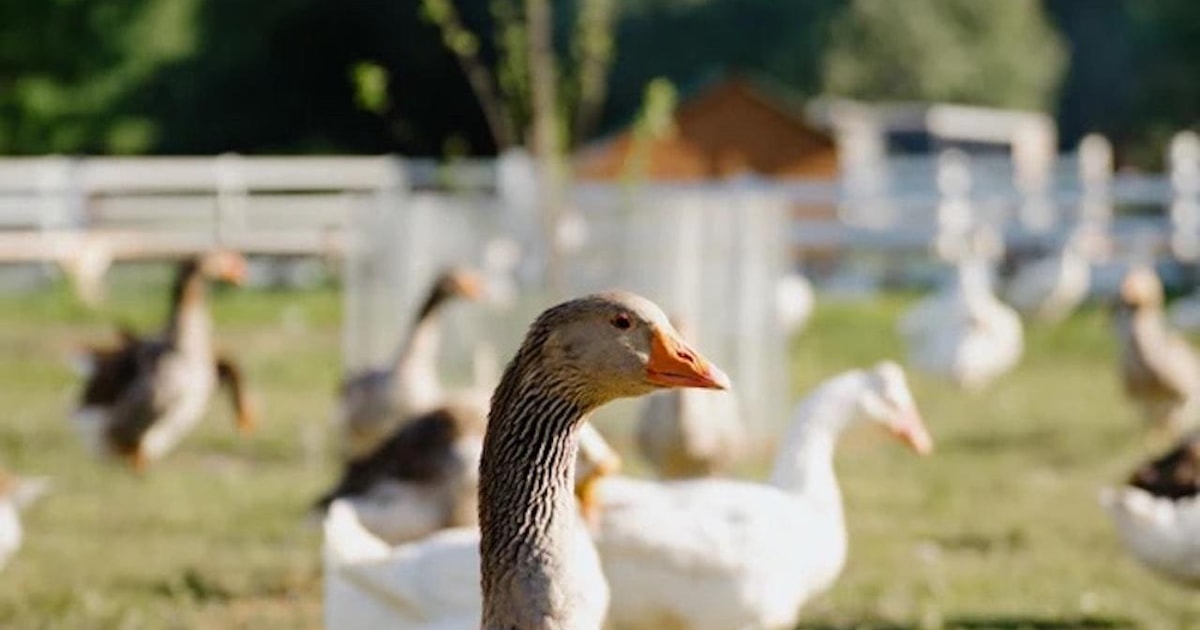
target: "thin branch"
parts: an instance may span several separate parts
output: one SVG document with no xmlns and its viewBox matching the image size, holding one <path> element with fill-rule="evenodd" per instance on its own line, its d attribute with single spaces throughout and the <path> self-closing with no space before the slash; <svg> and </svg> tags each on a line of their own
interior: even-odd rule
<svg viewBox="0 0 1200 630">
<path fill-rule="evenodd" d="M 590 0 L 582 2 L 576 28 L 575 46 L 576 68 L 578 83 L 578 100 L 572 127 L 571 142 L 574 146 L 582 143 L 596 127 L 607 93 L 607 80 L 613 57 L 614 43 L 613 31 L 616 3 L 611 0 Z"/>
<path fill-rule="evenodd" d="M 480 59 L 478 53 L 478 39 L 464 26 L 452 0 L 423 0 L 423 16 L 440 29 L 444 44 L 453 53 L 478 100 L 483 114 L 499 150 L 504 150 L 518 144 L 518 138 L 513 126 L 513 120 L 507 104 L 497 91 L 496 82 L 491 72 Z"/>
</svg>

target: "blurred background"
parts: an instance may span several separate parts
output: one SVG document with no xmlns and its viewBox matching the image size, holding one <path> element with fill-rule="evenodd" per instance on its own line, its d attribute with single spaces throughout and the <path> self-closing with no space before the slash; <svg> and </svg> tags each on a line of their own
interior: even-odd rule
<svg viewBox="0 0 1200 630">
<path fill-rule="evenodd" d="M 320 532 L 303 524 L 306 507 L 337 475 L 334 411 L 343 374 L 387 363 L 413 325 L 434 277 L 449 266 L 471 267 L 484 279 L 486 298 L 446 309 L 438 362 L 447 384 L 478 384 L 507 361 L 533 315 L 559 299 L 615 285 L 641 292 L 689 323 L 696 346 L 732 375 L 750 448 L 734 474 L 761 479 L 794 403 L 827 377 L 886 358 L 903 360 L 940 452 L 919 462 L 867 431 L 849 435 L 839 457 L 851 542 L 850 563 L 835 589 L 806 608 L 806 628 L 1163 628 L 1200 626 L 1200 605 L 1188 590 L 1153 578 L 1125 554 L 1095 495 L 1176 438 L 1146 431 L 1120 386 L 1122 338 L 1108 312 L 1131 265 L 1154 268 L 1167 289 L 1171 325 L 1189 335 L 1200 331 L 1200 135 L 1200 5 L 1184 0 L 795 0 L 285 0 L 251 3 L 228 0 L 7 0 L 0 8 L 0 387 L 0 467 L 50 478 L 52 490 L 25 514 L 25 545 L 0 577 L 0 626 L 8 628 L 321 627 Z M 216 249 L 238 251 L 248 259 L 243 288 L 214 287 L 209 296 L 216 347 L 237 358 L 259 414 L 255 434 L 237 438 L 220 402 L 175 452 L 141 475 L 90 458 L 68 421 L 84 380 L 70 366 L 77 349 L 116 341 L 118 327 L 155 332 L 172 312 L 171 272 L 179 260 Z M 631 454 L 637 402 L 606 409 L 597 424 L 621 452 Z"/>
</svg>

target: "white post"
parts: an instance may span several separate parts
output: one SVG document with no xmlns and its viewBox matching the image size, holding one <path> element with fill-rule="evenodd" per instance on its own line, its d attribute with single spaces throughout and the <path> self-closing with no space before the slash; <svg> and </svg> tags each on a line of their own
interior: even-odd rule
<svg viewBox="0 0 1200 630">
<path fill-rule="evenodd" d="M 523 252 L 516 270 L 521 284 L 527 287 L 536 286 L 545 267 L 545 244 L 538 212 L 539 204 L 537 171 L 532 156 L 524 149 L 510 149 L 499 155 L 496 162 L 498 195 L 501 202 L 502 223 Z"/>
<path fill-rule="evenodd" d="M 1056 133 L 1053 122 L 1046 118 L 1040 117 L 1022 124 L 1017 128 L 1012 139 L 1012 154 L 1014 170 L 1014 183 L 1021 196 L 1019 215 L 1022 225 L 1032 233 L 1045 233 L 1052 229 L 1056 220 L 1055 209 L 1050 194 L 1054 162 L 1056 157 Z"/>
<path fill-rule="evenodd" d="M 934 253 L 944 261 L 953 262 L 960 260 L 967 252 L 965 247 L 973 222 L 970 196 L 971 176 L 969 159 L 966 153 L 958 149 L 946 149 L 939 154 L 937 162 L 936 182 L 940 198 L 937 208 L 935 234 L 933 246 Z"/>
<path fill-rule="evenodd" d="M 865 109 L 856 108 L 836 112 L 833 120 L 837 143 L 842 203 L 838 206 L 840 219 L 847 224 L 880 229 L 888 227 L 894 220 L 894 211 L 887 202 L 889 183 L 885 138 L 877 120 Z"/>
<path fill-rule="evenodd" d="M 213 161 L 214 177 L 216 185 L 216 199 L 214 237 L 216 246 L 224 246 L 230 241 L 232 236 L 246 230 L 246 201 L 247 189 L 243 158 L 235 153 L 225 153 L 215 157 Z"/>
<path fill-rule="evenodd" d="M 1171 141 L 1168 154 L 1171 181 L 1174 193 L 1174 199 L 1170 209 L 1170 216 L 1172 227 L 1171 245 L 1176 256 L 1183 260 L 1193 261 L 1200 257 L 1200 136 L 1190 130 L 1175 134 Z"/>
</svg>

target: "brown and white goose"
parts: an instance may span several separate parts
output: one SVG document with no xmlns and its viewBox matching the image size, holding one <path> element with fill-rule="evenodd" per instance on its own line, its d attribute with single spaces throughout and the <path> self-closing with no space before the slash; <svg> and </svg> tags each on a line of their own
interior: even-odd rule
<svg viewBox="0 0 1200 630">
<path fill-rule="evenodd" d="M 1136 267 L 1127 273 L 1121 284 L 1119 299 L 1114 312 L 1114 324 L 1120 349 L 1120 374 L 1126 392 L 1140 408 L 1143 417 L 1149 424 L 1162 429 L 1174 430 L 1193 422 L 1200 409 L 1200 359 L 1186 339 L 1169 327 L 1163 313 L 1163 288 L 1155 272 L 1147 267 Z"/>
<path fill-rule="evenodd" d="M 400 426 L 370 454 L 347 462 L 338 483 L 317 502 L 316 510 L 323 514 L 335 500 L 344 499 L 353 507 L 358 519 L 371 534 L 389 544 L 394 545 L 418 539 L 440 529 L 476 525 L 477 519 L 478 466 L 486 425 L 485 411 L 469 405 L 447 405 L 416 417 Z"/>
<path fill-rule="evenodd" d="M 740 418 L 737 399 L 733 392 L 692 389 L 678 389 L 652 394 L 644 402 L 636 430 L 636 442 L 641 455 L 662 479 L 678 479 L 711 476 L 729 470 L 743 450 L 746 440 L 745 429 Z M 684 339 L 691 340 L 690 325 L 676 316 L 671 321 Z"/>
<path fill-rule="evenodd" d="M 212 323 L 205 297 L 208 278 L 240 283 L 245 278 L 245 259 L 233 252 L 215 252 L 180 262 L 171 294 L 171 308 L 166 327 L 158 337 L 143 337 L 122 329 L 117 347 L 88 349 L 87 378 L 72 420 L 90 450 L 96 455 L 120 457 L 139 470 L 163 456 L 183 438 L 202 417 L 210 397 L 218 382 L 230 388 L 239 429 L 245 432 L 253 427 L 254 413 L 244 386 L 241 369 L 231 359 L 215 354 L 212 343 Z"/>
<path fill-rule="evenodd" d="M 350 460 L 367 456 L 392 434 L 393 430 L 408 419 L 437 408 L 447 401 L 437 369 L 437 356 L 440 346 L 440 315 L 443 307 L 456 297 L 479 299 L 483 294 L 483 282 L 472 272 L 459 268 L 450 268 L 439 275 L 419 309 L 411 330 L 398 350 L 393 361 L 387 367 L 369 369 L 346 375 L 340 386 L 340 399 L 335 424 L 342 429 L 344 452 Z"/>
<path fill-rule="evenodd" d="M 1123 487 L 1102 489 L 1100 500 L 1112 519 L 1122 544 L 1136 559 L 1150 569 L 1168 578 L 1200 588 L 1200 434 L 1192 434 L 1162 456 L 1139 467 Z"/>
<path fill-rule="evenodd" d="M 346 463 L 338 483 L 317 502 L 315 512 L 323 515 L 334 501 L 342 500 L 351 505 L 357 518 L 370 534 L 391 546 L 417 540 L 442 529 L 477 526 L 478 471 L 486 425 L 485 413 L 476 406 L 450 404 L 414 418 L 400 427 L 370 455 Z M 620 458 L 589 423 L 581 431 L 581 443 L 576 470 L 576 492 L 583 514 L 593 520 L 598 513 L 593 488 L 598 479 L 619 470 Z"/>
<path fill-rule="evenodd" d="M 480 468 L 479 533 L 457 528 L 387 551 L 355 534 L 352 509 L 340 501 L 333 503 L 326 525 L 327 621 L 337 621 L 339 628 L 379 627 L 370 623 L 385 619 L 394 628 L 480 628 L 487 630 L 599 629 L 606 615 L 608 590 L 594 547 L 579 517 L 572 497 L 573 465 L 586 415 L 606 402 L 669 387 L 726 388 L 729 380 L 681 341 L 659 309 L 649 301 L 632 294 L 613 292 L 573 300 L 547 310 L 535 321 L 493 395 Z M 462 583 L 470 574 L 482 579 L 482 602 L 478 590 Z M 375 593 L 375 609 L 362 601 L 363 593 Z M 353 591 L 360 599 L 345 602 Z"/>
</svg>

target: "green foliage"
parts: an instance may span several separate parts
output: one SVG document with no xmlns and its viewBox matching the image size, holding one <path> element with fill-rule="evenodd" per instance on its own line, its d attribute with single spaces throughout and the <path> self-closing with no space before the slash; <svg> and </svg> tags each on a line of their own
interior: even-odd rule
<svg viewBox="0 0 1200 630">
<path fill-rule="evenodd" d="M 73 153 L 158 153 L 401 152 L 412 155 L 439 155 L 448 144 L 482 155 L 495 151 L 495 133 L 456 54 L 472 55 L 487 73 L 515 128 L 524 130 L 532 116 L 523 0 L 422 0 L 418 2 L 374 2 L 366 0 L 104 0 L 6 0 L 0 3 L 0 154 Z M 595 121 L 602 130 L 625 124 L 638 113 L 647 84 L 658 76 L 669 80 L 685 94 L 730 71 L 758 75 L 806 97 L 825 91 L 878 98 L 935 98 L 1040 109 L 1052 104 L 1063 65 L 1063 47 L 1042 15 L 1042 5 L 1050 7 L 1074 54 L 1060 117 L 1068 138 L 1096 129 L 1115 135 L 1122 160 L 1135 152 L 1141 163 L 1157 162 L 1169 133 L 1200 120 L 1200 3 L 1182 0 L 809 0 L 554 0 L 556 49 L 561 60 L 560 107 L 579 123 L 568 127 L 573 145 L 589 137 Z M 387 113 L 364 109 L 355 66 L 366 59 L 386 70 L 389 81 L 369 100 Z M 459 23 L 451 34 L 439 28 L 452 15 Z M 583 103 L 604 102 L 601 113 Z"/>
<path fill-rule="evenodd" d="M 66 0 L 9 0 L 0 5 L 0 153 L 65 152 L 144 152 L 152 147 L 157 132 L 153 122 L 134 112 L 120 109 L 124 99 L 143 85 L 160 67 L 191 54 L 198 47 L 193 26 L 198 0 L 116 0 L 105 2 L 81 2 Z"/>
<path fill-rule="evenodd" d="M 652 141 L 666 136 L 674 131 L 674 113 L 677 105 L 678 95 L 675 86 L 666 78 L 656 78 L 647 84 L 642 107 L 635 121 L 633 129 L 633 146 L 630 157 L 624 168 L 624 178 L 631 183 L 644 178 L 648 165 L 648 154 L 649 146 Z"/>
<path fill-rule="evenodd" d="M 351 78 L 355 87 L 355 99 L 358 106 L 363 110 L 382 115 L 387 109 L 389 105 L 388 89 L 389 79 L 388 71 L 377 63 L 369 62 L 360 62 L 351 67 Z"/>
<path fill-rule="evenodd" d="M 994 106 L 1046 110 L 1052 106 L 1066 58 L 1063 47 L 1037 0 L 1008 0 L 1001 2 L 981 2 L 977 0 L 853 0 L 834 24 L 831 45 L 824 59 L 824 87 L 833 94 L 875 100 L 908 100 L 945 101 Z"/>
</svg>

